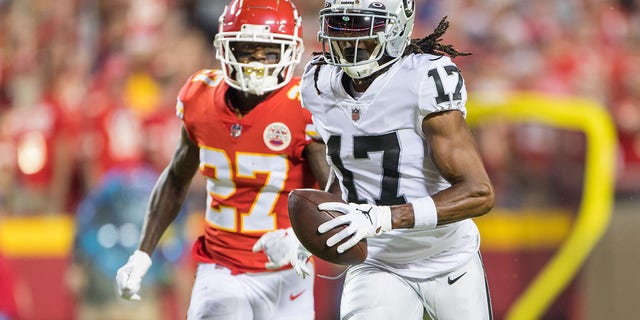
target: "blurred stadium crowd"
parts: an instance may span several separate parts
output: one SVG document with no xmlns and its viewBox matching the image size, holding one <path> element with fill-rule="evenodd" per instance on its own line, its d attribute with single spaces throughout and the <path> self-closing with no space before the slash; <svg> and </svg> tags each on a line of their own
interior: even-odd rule
<svg viewBox="0 0 640 320">
<path fill-rule="evenodd" d="M 0 217 L 45 214 L 80 215 L 88 199 L 97 199 L 113 179 L 151 181 L 147 173 L 157 174 L 169 160 L 178 137 L 180 123 L 174 114 L 175 98 L 179 89 L 190 74 L 199 69 L 216 67 L 212 41 L 225 1 L 189 0 L 0 0 L 0 197 Z M 430 33 L 444 15 L 452 22 L 444 41 L 473 55 L 454 60 L 463 72 L 469 92 L 490 92 L 497 95 L 512 91 L 528 91 L 585 97 L 596 101 L 609 111 L 619 133 L 619 160 L 617 170 L 617 193 L 622 196 L 640 193 L 640 0 L 460 0 L 452 1 L 418 0 L 415 37 Z M 499 206 L 522 206 L 530 202 L 553 205 L 564 202 L 574 203 L 579 196 L 585 143 L 582 135 L 533 124 L 518 125 L 494 123 L 478 129 L 477 133 L 482 152 L 497 190 Z M 315 39 L 318 28 L 317 12 L 322 6 L 323 0 L 298 0 L 296 4 L 303 17 L 303 29 L 307 58 L 320 49 Z M 194 188 L 194 212 L 204 204 L 199 186 Z M 145 212 L 138 204 L 137 220 Z M 144 196 L 134 198 L 144 203 Z"/>
<path fill-rule="evenodd" d="M 178 0 L 94 1 L 90 0 L 24 1 L 0 0 L 0 152 L 4 155 L 0 161 L 0 210 L 5 214 L 23 214 L 49 212 L 73 212 L 82 196 L 92 189 L 109 168 L 145 163 L 160 169 L 171 155 L 179 123 L 172 114 L 177 90 L 193 71 L 216 66 L 211 41 L 216 29 L 217 19 L 224 6 L 224 1 Z M 640 10 L 635 0 L 555 0 L 533 1 L 502 0 L 480 1 L 476 0 L 442 1 L 418 1 L 416 35 L 427 34 L 443 15 L 448 15 L 452 25 L 445 40 L 474 55 L 456 60 L 462 68 L 469 92 L 488 91 L 496 93 L 520 90 L 581 96 L 593 99 L 609 109 L 620 133 L 620 188 L 639 189 L 640 153 Z M 515 161 L 534 162 L 535 167 L 550 163 L 563 139 L 554 139 L 553 133 L 539 128 L 514 128 L 497 126 L 481 136 L 489 167 L 495 172 Z M 315 37 L 320 1 L 298 1 L 297 5 L 304 18 L 304 33 L 307 57 L 319 49 Z"/>
</svg>

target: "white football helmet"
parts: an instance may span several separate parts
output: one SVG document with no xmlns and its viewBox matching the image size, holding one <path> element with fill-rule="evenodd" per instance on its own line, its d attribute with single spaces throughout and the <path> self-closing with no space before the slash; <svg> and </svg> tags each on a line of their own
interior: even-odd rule
<svg viewBox="0 0 640 320">
<path fill-rule="evenodd" d="M 406 47 L 409 43 L 414 24 L 415 12 L 414 0 L 326 0 L 324 9 L 320 10 L 320 24 L 321 28 L 318 34 L 318 39 L 322 43 L 325 59 L 328 64 L 339 66 L 352 78 L 364 78 L 394 62 L 401 57 Z M 378 61 L 385 55 L 392 58 L 381 65 Z"/>
<path fill-rule="evenodd" d="M 216 58 L 220 61 L 227 84 L 232 87 L 256 95 L 261 95 L 285 86 L 291 80 L 296 66 L 300 61 L 304 49 L 301 34 L 301 19 L 294 5 L 288 0 L 233 0 L 225 9 L 219 20 L 219 32 L 215 35 L 214 44 L 216 51 Z M 233 51 L 233 45 L 242 43 L 249 43 L 279 45 L 279 61 L 275 63 L 263 63 L 255 61 L 244 63 L 238 60 Z"/>
</svg>

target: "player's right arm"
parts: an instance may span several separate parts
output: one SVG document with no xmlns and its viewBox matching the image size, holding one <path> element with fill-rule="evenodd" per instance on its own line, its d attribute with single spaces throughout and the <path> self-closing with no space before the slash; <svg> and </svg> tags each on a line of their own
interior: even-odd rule
<svg viewBox="0 0 640 320">
<path fill-rule="evenodd" d="M 142 232 L 142 237 L 138 249 L 150 255 L 156 247 L 159 240 L 164 232 L 177 216 L 187 195 L 192 179 L 197 171 L 199 164 L 199 148 L 189 137 L 183 125 L 181 132 L 181 138 L 171 161 L 159 177 L 152 191 L 148 208 L 143 225 Z"/>
<path fill-rule="evenodd" d="M 326 159 L 326 148 L 325 144 L 321 141 L 313 141 L 306 146 L 304 150 L 304 156 L 309 165 L 309 166 L 321 189 L 326 188 L 326 185 L 329 180 L 330 167 Z"/>
<path fill-rule="evenodd" d="M 198 170 L 199 162 L 199 148 L 189 137 L 183 125 L 181 132 L 181 138 L 171 161 L 159 177 L 152 191 L 148 207 L 143 224 L 141 240 L 138 249 L 130 257 L 127 263 L 119 269 L 116 275 L 116 283 L 120 297 L 129 300 L 140 300 L 138 293 L 142 279 L 151 265 L 150 257 L 164 232 L 177 216 L 187 195 L 193 177 Z"/>
</svg>

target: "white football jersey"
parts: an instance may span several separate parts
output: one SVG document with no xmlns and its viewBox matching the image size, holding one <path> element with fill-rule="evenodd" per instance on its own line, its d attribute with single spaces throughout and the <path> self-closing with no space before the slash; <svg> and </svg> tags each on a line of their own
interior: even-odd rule
<svg viewBox="0 0 640 320">
<path fill-rule="evenodd" d="M 315 127 L 327 146 L 327 158 L 340 182 L 343 199 L 350 202 L 390 205 L 401 204 L 436 193 L 450 186 L 438 171 L 429 154 L 429 149 L 421 128 L 422 120 L 430 113 L 456 109 L 466 115 L 465 103 L 467 98 L 466 88 L 461 74 L 449 57 L 424 54 L 412 54 L 394 63 L 388 71 L 378 76 L 368 89 L 356 100 L 348 94 L 342 83 L 343 72 L 341 68 L 329 65 L 313 66 L 314 59 L 306 66 L 301 85 L 302 103 L 312 113 Z M 479 232 L 471 218 L 429 230 L 411 229 L 392 230 L 377 237 L 368 239 L 368 263 L 374 264 L 404 276 L 421 279 L 427 278 L 453 270 L 468 261 L 479 249 Z M 321 68 L 318 75 L 315 68 Z"/>
</svg>

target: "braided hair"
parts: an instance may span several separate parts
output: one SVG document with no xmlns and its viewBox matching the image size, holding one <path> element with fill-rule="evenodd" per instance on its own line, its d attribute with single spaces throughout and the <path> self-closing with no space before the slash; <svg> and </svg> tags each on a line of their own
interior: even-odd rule
<svg viewBox="0 0 640 320">
<path fill-rule="evenodd" d="M 432 33 L 420 39 L 412 39 L 403 52 L 403 56 L 407 56 L 411 54 L 423 54 L 446 55 L 452 58 L 459 56 L 467 56 L 472 54 L 470 53 L 457 51 L 451 44 L 441 44 L 442 36 L 449 27 L 449 21 L 447 20 L 447 16 L 444 16 Z M 316 67 L 314 74 L 314 86 L 318 95 L 322 94 L 318 86 L 318 80 L 321 66 L 326 64 L 326 59 L 318 59 L 310 64 Z M 323 56 L 326 54 L 322 52 L 314 52 L 312 56 Z"/>
<path fill-rule="evenodd" d="M 446 15 L 440 21 L 438 25 L 432 33 L 421 39 L 412 39 L 403 53 L 403 57 L 413 53 L 425 53 L 439 55 L 446 55 L 452 58 L 459 56 L 467 56 L 472 54 L 470 53 L 457 51 L 451 44 L 441 44 L 442 39 L 440 39 L 449 27 L 449 22 Z"/>
</svg>

